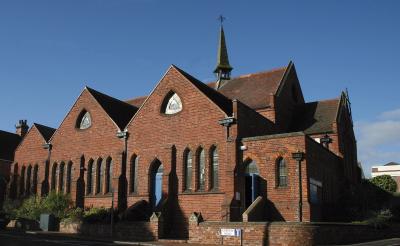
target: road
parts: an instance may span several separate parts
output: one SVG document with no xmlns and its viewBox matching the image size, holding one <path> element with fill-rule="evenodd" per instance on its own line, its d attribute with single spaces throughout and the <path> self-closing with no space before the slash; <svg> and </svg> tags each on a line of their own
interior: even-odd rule
<svg viewBox="0 0 400 246">
<path fill-rule="evenodd" d="M 50 235 L 34 235 L 22 233 L 14 233 L 1 231 L 0 234 L 0 246 L 26 246 L 30 245 L 39 246 L 52 246 L 59 245 L 82 246 L 92 246 L 97 245 L 101 246 L 120 245 L 133 245 L 131 244 L 115 243 L 111 242 L 97 241 L 92 241 L 81 239 L 75 239 L 75 238 Z"/>
<path fill-rule="evenodd" d="M 94 240 L 85 239 L 68 236 L 56 235 L 39 233 L 37 234 L 32 234 L 20 232 L 0 231 L 0 246 L 28 246 L 32 245 L 37 246 L 54 246 L 58 245 L 79 246 L 92 246 L 96 245 L 101 246 L 124 245 L 143 245 L 152 246 L 159 245 L 168 246 L 177 245 L 172 243 L 148 242 L 149 243 L 142 242 L 142 243 L 110 241 Z M 348 245 L 346 246 L 396 246 L 400 245 L 400 238 L 392 238 L 394 239 L 389 239 Z M 189 246 L 197 246 L 193 244 L 189 244 L 183 243 L 179 246 L 191 245 Z"/>
</svg>

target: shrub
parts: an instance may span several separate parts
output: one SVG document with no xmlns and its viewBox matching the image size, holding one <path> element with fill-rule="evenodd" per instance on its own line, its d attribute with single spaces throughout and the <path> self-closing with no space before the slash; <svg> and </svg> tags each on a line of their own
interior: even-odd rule
<svg viewBox="0 0 400 246">
<path fill-rule="evenodd" d="M 63 219 L 67 217 L 68 211 L 72 204 L 72 202 L 69 196 L 64 194 L 59 194 L 55 192 L 50 192 L 47 196 L 42 199 L 43 212 L 48 213 L 54 214 L 58 219 Z"/>
<path fill-rule="evenodd" d="M 20 200 L 16 200 L 6 199 L 3 204 L 2 212 L 4 213 L 6 218 L 11 220 L 17 218 L 17 209 L 21 206 L 21 202 Z"/>
<path fill-rule="evenodd" d="M 380 229 L 388 227 L 391 220 L 392 220 L 393 216 L 392 212 L 388 209 L 385 209 L 373 214 L 373 216 L 366 221 L 367 223 L 368 224 L 373 226 L 378 229 Z"/>
<path fill-rule="evenodd" d="M 381 176 L 377 176 L 371 179 L 370 180 L 371 183 L 388 192 L 392 193 L 396 192 L 397 188 L 397 184 L 395 180 L 389 175 L 379 175 Z"/>
<path fill-rule="evenodd" d="M 83 221 L 86 223 L 110 223 L 111 219 L 111 215 L 110 210 L 103 207 L 98 208 L 94 207 L 84 212 Z"/>
<path fill-rule="evenodd" d="M 41 199 L 34 196 L 33 196 L 24 200 L 19 208 L 16 209 L 16 218 L 22 218 L 32 220 L 37 220 L 40 218 L 40 214 L 43 213 L 44 209 Z"/>
<path fill-rule="evenodd" d="M 71 205 L 71 201 L 68 195 L 61 194 L 57 194 L 54 192 L 52 192 L 47 196 L 43 198 L 36 196 L 32 196 L 25 199 L 21 201 L 17 200 L 6 200 L 3 206 L 3 210 L 6 215 L 7 219 L 15 219 L 20 218 L 34 220 L 39 220 L 42 213 L 50 213 L 55 215 L 58 219 L 62 219 L 66 217 L 68 213 L 69 209 Z"/>
<path fill-rule="evenodd" d="M 75 208 L 67 211 L 66 216 L 67 217 L 64 217 L 62 221 L 65 223 L 69 223 L 78 222 L 83 220 L 84 212 L 82 208 Z"/>
</svg>

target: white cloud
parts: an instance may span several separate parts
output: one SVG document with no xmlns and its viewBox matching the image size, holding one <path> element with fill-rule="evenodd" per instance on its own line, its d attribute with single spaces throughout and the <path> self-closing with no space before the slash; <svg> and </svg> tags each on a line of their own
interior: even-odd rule
<svg viewBox="0 0 400 246">
<path fill-rule="evenodd" d="M 383 112 L 380 116 L 379 118 L 383 120 L 396 120 L 400 121 L 400 108 L 395 110 Z"/>
<path fill-rule="evenodd" d="M 400 162 L 400 109 L 395 109 L 395 110 L 384 112 L 378 116 L 375 121 L 363 122 L 355 122 L 355 129 L 357 137 L 358 149 L 358 158 L 361 162 L 366 176 L 370 178 L 371 168 L 374 165 L 378 165 L 385 164 L 392 161 L 396 162 Z"/>
</svg>

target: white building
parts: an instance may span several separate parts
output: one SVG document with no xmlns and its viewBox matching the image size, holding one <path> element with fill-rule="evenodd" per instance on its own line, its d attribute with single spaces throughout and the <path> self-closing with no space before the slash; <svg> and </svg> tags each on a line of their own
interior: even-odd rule
<svg viewBox="0 0 400 246">
<path fill-rule="evenodd" d="M 374 177 L 382 175 L 389 175 L 396 181 L 397 185 L 397 192 L 400 191 L 400 164 L 395 162 L 391 162 L 384 165 L 378 166 L 374 166 L 372 167 L 371 176 Z"/>
</svg>

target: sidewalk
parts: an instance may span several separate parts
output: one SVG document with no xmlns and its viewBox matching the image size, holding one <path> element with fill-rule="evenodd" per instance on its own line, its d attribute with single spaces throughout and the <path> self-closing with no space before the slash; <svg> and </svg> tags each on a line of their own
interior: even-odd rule
<svg viewBox="0 0 400 246">
<path fill-rule="evenodd" d="M 162 239 L 159 241 L 140 242 L 134 241 L 126 241 L 116 240 L 112 238 L 96 238 L 75 234 L 70 234 L 58 232 L 33 231 L 22 231 L 6 230 L 1 232 L 8 233 L 16 235 L 34 235 L 43 238 L 50 239 L 48 238 L 59 239 L 70 239 L 86 241 L 107 243 L 119 245 L 131 245 L 154 246 L 170 246 L 177 245 L 188 246 L 186 245 L 195 246 L 210 246 L 212 245 L 198 244 L 190 244 L 184 241 L 178 242 L 182 240 L 174 240 Z"/>
</svg>

